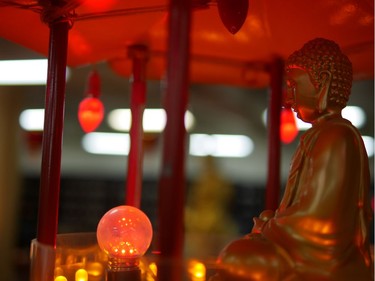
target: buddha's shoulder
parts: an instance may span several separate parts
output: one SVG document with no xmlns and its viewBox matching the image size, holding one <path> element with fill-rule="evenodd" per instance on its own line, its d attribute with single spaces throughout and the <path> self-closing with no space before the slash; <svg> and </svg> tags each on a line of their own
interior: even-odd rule
<svg viewBox="0 0 375 281">
<path fill-rule="evenodd" d="M 343 118 L 337 118 L 329 120 L 323 122 L 320 127 L 319 125 L 318 132 L 319 138 L 322 137 L 328 137 L 331 139 L 335 139 L 343 141 L 350 139 L 356 138 L 359 134 L 357 130 L 351 123 L 351 122 Z"/>
</svg>

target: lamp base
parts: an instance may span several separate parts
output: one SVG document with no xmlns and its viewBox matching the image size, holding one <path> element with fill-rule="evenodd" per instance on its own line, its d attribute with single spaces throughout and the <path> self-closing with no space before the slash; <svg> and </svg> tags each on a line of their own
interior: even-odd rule
<svg viewBox="0 0 375 281">
<path fill-rule="evenodd" d="M 141 281 L 141 271 L 138 266 L 127 270 L 117 271 L 107 271 L 107 281 Z"/>
</svg>

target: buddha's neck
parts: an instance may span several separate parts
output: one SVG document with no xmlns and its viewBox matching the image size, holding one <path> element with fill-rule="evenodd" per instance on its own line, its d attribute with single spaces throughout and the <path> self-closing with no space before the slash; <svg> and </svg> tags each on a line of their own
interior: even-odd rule
<svg viewBox="0 0 375 281">
<path fill-rule="evenodd" d="M 341 110 L 328 110 L 312 122 L 312 126 L 314 126 L 329 119 L 336 118 L 342 118 L 341 114 Z"/>
</svg>

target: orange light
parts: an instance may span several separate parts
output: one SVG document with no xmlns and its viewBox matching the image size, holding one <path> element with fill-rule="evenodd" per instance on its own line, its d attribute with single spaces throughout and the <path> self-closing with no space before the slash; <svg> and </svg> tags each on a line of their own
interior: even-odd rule
<svg viewBox="0 0 375 281">
<path fill-rule="evenodd" d="M 152 238 L 152 225 L 148 218 L 140 209 L 126 205 L 122 205 L 109 210 L 101 219 L 97 228 L 97 238 L 99 247 L 112 259 L 119 259 L 129 264 L 133 261 L 132 260 L 136 261 L 144 255 L 150 245 Z"/>
<path fill-rule="evenodd" d="M 198 281 L 205 280 L 206 274 L 206 268 L 204 264 L 200 262 L 195 260 L 191 260 L 188 265 L 188 270 L 190 277 L 191 275 L 191 280 L 196 281 Z"/>
<path fill-rule="evenodd" d="M 281 113 L 280 136 L 282 142 L 286 144 L 290 143 L 294 140 L 298 133 L 298 130 L 295 117 L 291 109 L 289 108 L 283 108 Z"/>
<path fill-rule="evenodd" d="M 99 276 L 103 275 L 104 271 L 104 267 L 103 266 L 100 262 L 90 262 L 92 263 L 87 263 L 86 268 L 88 275 L 95 277 L 99 277 Z"/>
<path fill-rule="evenodd" d="M 64 276 L 60 276 L 62 275 L 58 276 L 53 280 L 58 281 L 67 281 L 67 278 Z"/>
<path fill-rule="evenodd" d="M 149 264 L 149 268 L 155 277 L 156 275 L 157 277 L 157 267 L 156 263 L 153 262 Z"/>
<path fill-rule="evenodd" d="M 87 281 L 88 279 L 88 274 L 86 270 L 84 269 L 80 269 L 76 271 L 75 276 L 75 281 Z"/>
<path fill-rule="evenodd" d="M 79 122 L 84 132 L 88 133 L 93 131 L 99 126 L 103 119 L 104 115 L 104 107 L 100 99 L 93 97 L 87 97 L 81 101 L 79 105 L 78 116 Z"/>
</svg>

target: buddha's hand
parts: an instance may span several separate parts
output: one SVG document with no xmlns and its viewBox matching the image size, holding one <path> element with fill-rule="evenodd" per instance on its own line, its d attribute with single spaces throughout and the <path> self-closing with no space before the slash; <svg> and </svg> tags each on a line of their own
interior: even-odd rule
<svg viewBox="0 0 375 281">
<path fill-rule="evenodd" d="M 251 232 L 254 233 L 261 233 L 264 226 L 270 219 L 274 217 L 275 213 L 273 210 L 265 210 L 258 216 L 260 217 L 254 217 L 253 219 L 254 225 Z"/>
</svg>

